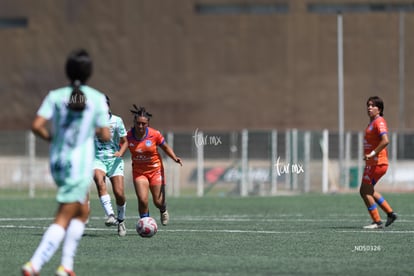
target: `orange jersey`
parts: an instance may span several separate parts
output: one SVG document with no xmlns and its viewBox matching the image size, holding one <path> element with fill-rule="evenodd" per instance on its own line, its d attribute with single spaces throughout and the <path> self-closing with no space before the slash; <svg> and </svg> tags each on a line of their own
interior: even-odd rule
<svg viewBox="0 0 414 276">
<path fill-rule="evenodd" d="M 364 144 L 364 154 L 367 155 L 377 147 L 381 140 L 381 136 L 388 133 L 387 123 L 383 117 L 379 116 L 372 121 L 368 126 L 365 131 Z M 373 158 L 371 158 L 366 161 L 366 165 L 375 165 L 388 164 L 388 160 L 387 147 L 382 150 Z"/>
<path fill-rule="evenodd" d="M 139 140 L 135 137 L 134 132 L 134 128 L 128 131 L 127 136 L 128 145 L 131 155 L 133 166 L 133 171 L 147 172 L 159 169 L 162 169 L 162 160 L 157 148 L 157 147 L 165 142 L 164 138 L 160 132 L 152 128 L 147 127 L 145 137 Z"/>
</svg>

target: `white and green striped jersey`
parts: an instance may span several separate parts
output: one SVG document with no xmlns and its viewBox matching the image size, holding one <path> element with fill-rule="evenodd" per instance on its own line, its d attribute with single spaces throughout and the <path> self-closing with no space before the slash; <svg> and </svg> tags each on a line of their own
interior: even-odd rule
<svg viewBox="0 0 414 276">
<path fill-rule="evenodd" d="M 86 108 L 81 112 L 72 111 L 67 107 L 73 88 L 69 86 L 57 89 L 49 92 L 43 101 L 36 115 L 38 115 L 51 121 L 51 128 L 52 139 L 50 147 L 50 162 L 52 174 L 56 180 L 64 180 L 69 178 L 74 180 L 79 179 L 79 180 L 92 177 L 93 172 L 93 163 L 95 156 L 94 139 L 97 127 L 109 127 L 108 114 L 108 108 L 104 94 L 88 86 L 81 86 L 80 89 L 85 94 L 86 102 Z"/>
<path fill-rule="evenodd" d="M 127 134 L 123 121 L 120 117 L 112 114 L 109 115 L 109 120 L 111 136 L 111 140 L 107 142 L 102 142 L 95 136 L 95 157 L 101 160 L 105 160 L 114 158 L 114 153 L 120 150 L 120 138 L 126 136 Z"/>
</svg>

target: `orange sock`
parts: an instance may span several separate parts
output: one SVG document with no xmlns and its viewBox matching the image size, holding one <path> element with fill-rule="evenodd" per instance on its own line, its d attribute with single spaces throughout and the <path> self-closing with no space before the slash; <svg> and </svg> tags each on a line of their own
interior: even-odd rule
<svg viewBox="0 0 414 276">
<path fill-rule="evenodd" d="M 378 205 L 375 204 L 371 205 L 368 209 L 368 211 L 374 223 L 375 222 L 380 222 L 381 220 L 377 207 L 377 206 Z"/>
<path fill-rule="evenodd" d="M 382 197 L 380 199 L 376 201 L 384 212 L 388 214 L 392 212 L 393 212 L 393 210 L 386 200 Z"/>
</svg>

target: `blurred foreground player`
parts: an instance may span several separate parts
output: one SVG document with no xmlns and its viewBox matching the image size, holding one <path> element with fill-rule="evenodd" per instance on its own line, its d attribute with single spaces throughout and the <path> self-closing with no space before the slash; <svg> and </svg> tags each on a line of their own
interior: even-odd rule
<svg viewBox="0 0 414 276">
<path fill-rule="evenodd" d="M 66 62 L 66 75 L 70 81 L 69 85 L 49 92 L 43 101 L 32 124 L 32 131 L 39 137 L 50 142 L 50 167 L 53 178 L 58 188 L 56 198 L 58 206 L 54 221 L 44 233 L 39 245 L 30 260 L 22 268 L 22 275 L 27 276 L 38 275 L 44 264 L 48 262 L 55 253 L 63 240 L 61 264 L 58 268 L 55 275 L 61 276 L 74 275 L 73 268 L 74 258 L 79 242 L 82 237 L 88 215 L 87 193 L 93 175 L 94 149 L 94 138 L 97 134 L 102 141 L 107 141 L 111 138 L 108 121 L 108 108 L 105 102 L 105 95 L 85 84 L 92 72 L 92 61 L 88 53 L 83 49 L 72 51 Z M 52 130 L 48 131 L 47 124 L 51 120 Z"/>
</svg>

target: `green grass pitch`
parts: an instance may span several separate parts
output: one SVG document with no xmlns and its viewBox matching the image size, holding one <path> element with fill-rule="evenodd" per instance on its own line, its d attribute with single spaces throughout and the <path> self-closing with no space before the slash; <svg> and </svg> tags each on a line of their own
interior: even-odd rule
<svg viewBox="0 0 414 276">
<path fill-rule="evenodd" d="M 354 194 L 320 195 L 316 194 L 288 196 L 239 198 L 235 197 L 209 197 L 199 198 L 191 197 L 169 198 L 168 203 L 171 220 L 169 226 L 162 226 L 159 222 L 159 213 L 151 204 L 151 214 L 158 221 L 159 231 L 153 238 L 142 238 L 134 231 L 137 218 L 136 198 L 129 195 L 127 206 L 127 237 L 117 237 L 116 228 L 105 228 L 102 208 L 94 195 L 91 204 L 92 212 L 90 222 L 81 241 L 75 261 L 75 272 L 80 275 L 262 275 L 412 275 L 414 250 L 414 194 L 383 194 L 400 216 L 393 225 L 383 230 L 365 230 L 361 227 L 371 222 L 359 194 Z M 31 199 L 20 196 L 0 196 L 0 275 L 20 275 L 20 266 L 29 259 L 38 244 L 45 229 L 51 222 L 56 206 L 53 196 Z M 41 275 L 52 275 L 60 262 L 60 250 L 44 267 Z M 386 216 L 381 212 L 382 218 Z"/>
</svg>

